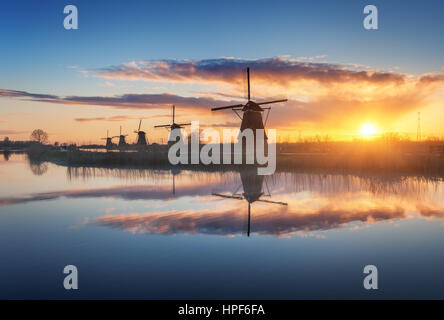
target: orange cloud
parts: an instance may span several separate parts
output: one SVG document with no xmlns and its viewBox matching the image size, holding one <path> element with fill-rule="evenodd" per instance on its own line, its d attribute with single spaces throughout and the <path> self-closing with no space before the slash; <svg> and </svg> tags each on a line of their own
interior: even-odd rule
<svg viewBox="0 0 444 320">
<path fill-rule="evenodd" d="M 383 130 L 392 131 L 392 124 L 405 121 L 405 116 L 413 112 L 439 105 L 441 97 L 435 94 L 440 92 L 443 84 L 444 73 L 431 73 L 416 77 L 400 73 L 387 72 L 343 64 L 322 63 L 279 57 L 254 60 L 225 58 L 204 60 L 169 60 L 136 62 L 94 70 L 96 76 L 128 80 L 140 80 L 169 82 L 174 81 L 199 85 L 213 83 L 221 92 L 214 90 L 191 92 L 192 96 L 183 96 L 169 93 L 149 94 L 136 94 L 132 93 L 110 96 L 72 96 L 61 97 L 49 94 L 31 93 L 24 91 L 0 89 L 0 96 L 28 101 L 77 106 L 98 106 L 126 110 L 168 110 L 172 104 L 187 109 L 187 114 L 193 115 L 195 120 L 202 120 L 202 125 L 211 126 L 219 126 L 225 123 L 235 126 L 237 119 L 230 111 L 212 113 L 209 108 L 245 102 L 241 95 L 245 78 L 242 69 L 250 66 L 252 71 L 252 93 L 255 100 L 281 98 L 285 96 L 290 100 L 286 104 L 274 105 L 267 126 L 271 128 L 281 129 L 284 135 L 295 130 L 302 130 L 309 134 L 330 134 L 342 136 L 363 121 L 375 121 Z M 79 122 L 100 121 L 118 121 L 127 119 L 125 116 L 107 116 L 79 117 L 74 120 Z"/>
<path fill-rule="evenodd" d="M 96 69 L 95 74 L 101 77 L 110 79 L 164 81 L 218 81 L 231 83 L 243 81 L 241 70 L 249 67 L 253 70 L 255 79 L 267 80 L 267 82 L 277 82 L 283 84 L 287 84 L 296 80 L 312 80 L 325 83 L 363 81 L 371 83 L 402 83 L 405 79 L 405 75 L 373 70 L 349 70 L 345 65 L 309 62 L 283 57 L 276 57 L 252 60 L 227 58 L 200 60 L 166 60 L 133 62 L 117 66 Z"/>
</svg>

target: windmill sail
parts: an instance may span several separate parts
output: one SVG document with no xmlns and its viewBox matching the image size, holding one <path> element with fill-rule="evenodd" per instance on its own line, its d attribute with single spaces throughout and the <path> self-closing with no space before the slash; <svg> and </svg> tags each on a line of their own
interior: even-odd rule
<svg viewBox="0 0 444 320">
<path fill-rule="evenodd" d="M 172 120 L 171 124 L 159 125 L 153 126 L 156 128 L 167 128 L 171 130 L 171 131 L 175 129 L 180 129 L 184 127 L 185 126 L 191 125 L 191 123 L 179 123 L 179 124 L 175 122 L 175 105 L 172 105 Z M 171 132 L 168 140 L 168 144 L 174 143 L 176 141 L 172 141 Z"/>
</svg>

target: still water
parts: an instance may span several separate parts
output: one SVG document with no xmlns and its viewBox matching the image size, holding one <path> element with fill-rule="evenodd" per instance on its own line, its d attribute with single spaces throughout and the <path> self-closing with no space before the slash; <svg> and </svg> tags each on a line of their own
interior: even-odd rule
<svg viewBox="0 0 444 320">
<path fill-rule="evenodd" d="M 390 175 L 369 175 L 341 172 L 280 172 L 264 178 L 245 171 L 220 172 L 90 168 L 69 168 L 49 163 L 30 164 L 25 155 L 13 154 L 0 159 L 0 298 L 108 298 L 201 299 L 396 298 L 444 298 L 444 183 L 441 177 Z M 63 267 L 70 264 L 77 266 L 79 273 L 79 290 L 65 290 L 63 286 Z M 364 290 L 363 285 L 363 267 L 370 264 L 378 267 L 378 290 Z"/>
</svg>

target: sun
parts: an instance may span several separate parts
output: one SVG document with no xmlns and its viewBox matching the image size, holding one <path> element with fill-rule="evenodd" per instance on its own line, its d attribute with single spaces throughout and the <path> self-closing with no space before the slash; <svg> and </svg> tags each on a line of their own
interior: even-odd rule
<svg viewBox="0 0 444 320">
<path fill-rule="evenodd" d="M 361 134 L 366 137 L 368 138 L 371 137 L 377 133 L 377 129 L 376 126 L 370 123 L 365 123 L 361 126 L 360 130 Z"/>
</svg>

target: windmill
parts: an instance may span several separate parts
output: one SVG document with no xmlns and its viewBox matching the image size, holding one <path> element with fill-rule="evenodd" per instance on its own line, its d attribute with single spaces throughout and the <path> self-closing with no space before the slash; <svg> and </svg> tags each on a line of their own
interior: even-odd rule
<svg viewBox="0 0 444 320">
<path fill-rule="evenodd" d="M 115 137 L 109 137 L 109 130 L 107 130 L 107 137 L 105 138 L 101 138 L 102 140 L 106 140 L 106 146 L 105 144 L 106 149 L 111 149 L 113 145 L 112 140 Z"/>
<path fill-rule="evenodd" d="M 247 68 L 248 95 L 248 100 L 246 104 L 240 104 L 213 108 L 210 110 L 215 111 L 228 109 L 232 109 L 235 113 L 241 120 L 241 125 L 240 129 L 241 133 L 246 129 L 252 129 L 255 137 L 256 135 L 256 129 L 264 129 L 268 118 L 271 107 L 262 107 L 260 106 L 277 103 L 289 101 L 287 99 L 275 100 L 257 103 L 251 100 L 250 91 L 250 70 L 251 69 Z M 267 110 L 266 118 L 264 123 L 261 113 Z M 265 140 L 267 140 L 267 136 L 265 134 Z M 243 112 L 242 116 L 238 113 Z"/>
<path fill-rule="evenodd" d="M 119 136 L 116 136 L 115 136 L 111 138 L 116 138 L 118 137 L 119 139 L 118 147 L 122 147 L 127 145 L 125 138 L 125 137 L 129 135 L 123 135 L 122 132 L 122 126 L 120 126 L 120 132 Z"/>
<path fill-rule="evenodd" d="M 146 136 L 146 132 L 140 130 L 141 126 L 142 120 L 142 118 L 139 123 L 139 125 L 138 129 L 133 132 L 138 134 L 137 145 L 140 146 L 146 146 L 147 144 Z"/>
<path fill-rule="evenodd" d="M 175 123 L 175 105 L 173 105 L 172 108 L 172 123 L 167 125 L 158 125 L 153 127 L 158 128 L 169 128 L 171 131 L 175 129 L 179 129 L 183 128 L 183 126 L 191 125 L 191 123 L 189 123 L 179 124 Z M 170 140 L 170 138 L 169 136 L 168 142 L 169 144 L 175 142 Z"/>
<path fill-rule="evenodd" d="M 248 220 L 247 235 L 250 236 L 251 209 L 251 204 L 255 202 L 261 202 L 278 205 L 287 206 L 288 204 L 284 202 L 273 201 L 265 199 L 261 199 L 261 197 L 271 197 L 264 175 L 258 175 L 254 169 L 244 169 L 240 171 L 241 183 L 237 189 L 231 195 L 227 195 L 218 193 L 212 193 L 212 195 L 224 198 L 234 199 L 239 200 L 247 200 L 248 204 Z M 268 194 L 264 193 L 263 188 L 264 181 Z M 243 193 L 237 193 L 242 185 L 243 189 Z"/>
</svg>

